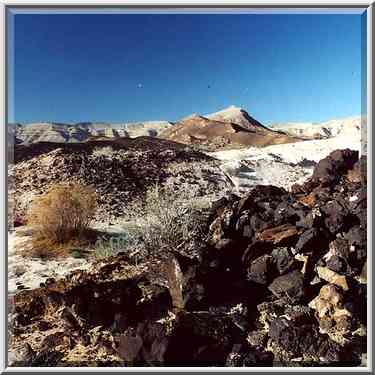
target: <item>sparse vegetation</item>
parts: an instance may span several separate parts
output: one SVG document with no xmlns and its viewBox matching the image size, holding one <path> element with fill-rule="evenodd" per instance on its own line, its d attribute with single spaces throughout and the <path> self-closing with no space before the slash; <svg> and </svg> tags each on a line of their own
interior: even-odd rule
<svg viewBox="0 0 375 375">
<path fill-rule="evenodd" d="M 27 223 L 33 227 L 33 234 L 32 238 L 34 254 L 43 257 L 48 256 L 48 252 L 53 249 L 60 249 L 68 244 L 76 243 L 83 239 L 88 232 L 90 222 L 95 212 L 96 206 L 96 195 L 93 188 L 74 183 L 70 184 L 63 184 L 52 186 L 46 193 L 39 197 L 35 198 L 28 214 Z"/>
<path fill-rule="evenodd" d="M 100 259 L 109 257 L 117 254 L 120 252 L 128 252 L 130 249 L 129 257 L 137 262 L 140 254 L 141 254 L 142 245 L 141 241 L 135 232 L 128 229 L 127 232 L 120 235 L 110 236 L 102 236 L 98 238 L 95 244 L 95 256 Z"/>
<path fill-rule="evenodd" d="M 114 151 L 112 147 L 110 146 L 106 146 L 104 147 L 96 147 L 92 152 L 92 156 L 95 157 L 99 157 L 103 156 L 109 158 L 111 158 L 113 154 Z"/>
<path fill-rule="evenodd" d="M 200 248 L 204 242 L 205 238 L 207 219 L 205 215 L 199 207 L 199 203 L 192 199 L 187 190 L 181 191 L 177 195 L 171 190 L 167 188 L 156 185 L 147 191 L 144 202 L 137 202 L 129 209 L 134 218 L 135 225 L 132 230 L 135 236 L 138 236 L 141 240 L 148 253 L 153 253 L 158 252 L 163 253 L 172 252 L 176 250 L 196 250 Z"/>
<path fill-rule="evenodd" d="M 83 256 L 81 249 L 76 249 L 74 248 L 70 250 L 70 254 L 73 258 L 78 259 L 82 258 Z"/>
</svg>

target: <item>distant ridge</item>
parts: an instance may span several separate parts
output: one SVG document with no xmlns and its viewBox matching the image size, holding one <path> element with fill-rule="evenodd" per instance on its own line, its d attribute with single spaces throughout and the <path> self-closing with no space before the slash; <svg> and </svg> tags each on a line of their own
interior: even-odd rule
<svg viewBox="0 0 375 375">
<path fill-rule="evenodd" d="M 346 117 L 348 118 L 335 119 L 319 123 L 306 122 L 300 123 L 296 122 L 271 124 L 271 128 L 277 130 L 282 131 L 290 135 L 303 137 L 309 139 L 321 139 L 347 135 L 357 137 L 361 135 L 361 117 L 359 116 Z"/>
<path fill-rule="evenodd" d="M 129 137 L 133 138 L 141 136 L 159 137 L 176 141 L 181 143 L 198 145 L 210 151 L 225 148 L 237 148 L 247 146 L 255 146 L 260 147 L 274 144 L 287 143 L 308 139 L 319 139 L 330 138 L 343 135 L 360 136 L 361 130 L 361 116 L 356 116 L 317 123 L 308 122 L 304 123 L 279 123 L 266 126 L 251 116 L 245 109 L 233 105 L 219 111 L 204 115 L 194 113 L 181 119 L 175 123 L 168 121 L 152 121 L 113 123 L 107 122 L 83 122 L 75 123 L 41 122 L 23 124 L 19 123 L 8 124 L 8 134 L 13 140 L 13 144 L 27 144 L 40 142 L 73 143 L 85 142 L 94 139 L 108 139 Z"/>
<path fill-rule="evenodd" d="M 162 131 L 171 126 L 172 123 L 165 121 L 145 121 L 147 122 L 127 123 L 83 122 L 74 124 L 47 122 L 20 124 L 8 124 L 8 133 L 13 135 L 16 143 L 23 143 L 27 144 L 41 142 L 70 143 L 85 142 L 93 138 L 103 137 L 106 138 L 114 138 L 148 136 L 156 137 Z"/>
</svg>

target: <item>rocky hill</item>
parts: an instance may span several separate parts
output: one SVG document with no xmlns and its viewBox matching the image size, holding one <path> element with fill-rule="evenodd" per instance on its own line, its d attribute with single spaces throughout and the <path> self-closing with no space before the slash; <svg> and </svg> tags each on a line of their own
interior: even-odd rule
<svg viewBox="0 0 375 375">
<path fill-rule="evenodd" d="M 216 193 L 231 188 L 231 182 L 220 169 L 217 161 L 213 158 L 192 150 L 188 147 L 174 142 L 148 137 L 140 137 L 133 139 L 125 138 L 109 141 L 89 141 L 85 143 L 57 143 L 45 142 L 28 145 L 15 145 L 14 164 L 9 167 L 9 175 L 11 191 L 10 196 L 13 200 L 15 217 L 23 218 L 34 196 L 45 192 L 51 184 L 73 181 L 79 182 L 85 185 L 93 185 L 98 195 L 99 209 L 97 213 L 97 219 L 103 221 L 122 215 L 129 203 L 142 197 L 146 190 L 153 184 L 167 184 L 172 190 L 187 189 L 193 197 Z"/>
<path fill-rule="evenodd" d="M 178 142 L 191 145 L 195 145 L 207 151 L 214 151 L 222 149 L 235 148 L 240 148 L 246 146 L 254 146 L 261 147 L 269 145 L 296 142 L 300 140 L 299 138 L 287 135 L 267 128 L 249 116 L 246 111 L 231 106 L 230 108 L 211 115 L 206 117 L 194 114 L 177 122 L 171 127 L 160 134 L 161 138 L 169 139 Z"/>
<path fill-rule="evenodd" d="M 358 152 L 347 149 L 334 151 L 316 165 L 312 177 L 303 184 L 294 186 L 291 192 L 271 185 L 259 185 L 242 197 L 231 194 L 213 203 L 209 212 L 207 242 L 196 258 L 178 248 L 168 254 L 162 252 L 135 264 L 128 252 L 97 262 L 88 271 L 77 270 L 60 280 L 49 279 L 37 289 L 19 292 L 10 301 L 10 357 L 14 366 L 231 366 L 237 367 L 276 366 L 366 366 L 367 274 L 366 251 L 366 159 L 358 160 Z M 42 162 L 34 157 L 25 161 Z M 176 146 L 174 157 L 181 156 Z"/>
</svg>

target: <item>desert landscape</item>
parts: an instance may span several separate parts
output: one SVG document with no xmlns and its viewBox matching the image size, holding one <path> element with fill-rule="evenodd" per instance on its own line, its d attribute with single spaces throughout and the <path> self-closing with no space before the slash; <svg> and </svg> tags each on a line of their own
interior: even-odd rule
<svg viewBox="0 0 375 375">
<path fill-rule="evenodd" d="M 230 106 L 210 114 L 194 114 L 176 121 L 153 121 L 129 123 L 12 123 L 7 126 L 11 157 L 8 169 L 9 190 L 8 241 L 9 365 L 14 366 L 230 366 L 367 366 L 366 328 L 367 243 L 366 140 L 362 138 L 366 123 L 360 116 L 315 123 L 262 124 L 241 107 Z"/>
<path fill-rule="evenodd" d="M 330 371 L 372 371 L 371 342 L 371 267 L 368 256 L 368 244 L 367 169 L 367 124 L 366 89 L 371 98 L 370 74 L 366 68 L 370 39 L 366 34 L 372 24 L 364 5 L 341 8 L 262 6 L 255 5 L 177 6 L 127 5 L 76 6 L 6 6 L 6 66 L 7 205 L 6 308 L 7 353 L 4 371 L 134 371 L 247 371 Z"/>
</svg>

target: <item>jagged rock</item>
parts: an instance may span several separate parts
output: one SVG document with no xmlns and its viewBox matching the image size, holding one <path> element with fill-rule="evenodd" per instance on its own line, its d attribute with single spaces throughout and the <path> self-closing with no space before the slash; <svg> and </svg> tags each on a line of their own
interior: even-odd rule
<svg viewBox="0 0 375 375">
<path fill-rule="evenodd" d="M 349 247 L 349 255 L 353 262 L 361 266 L 365 260 L 367 255 L 366 240 L 366 232 L 359 226 L 355 226 L 350 229 L 344 236 L 348 241 Z"/>
<path fill-rule="evenodd" d="M 287 221 L 288 223 L 295 224 L 299 217 L 295 208 L 291 205 L 289 201 L 283 201 L 276 207 L 274 216 L 275 218 L 276 223 L 279 223 Z"/>
<path fill-rule="evenodd" d="M 327 267 L 331 270 L 337 273 L 339 273 L 341 274 L 346 272 L 346 261 L 338 256 L 334 255 L 333 256 L 329 258 L 326 262 Z"/>
<path fill-rule="evenodd" d="M 271 254 L 276 265 L 278 271 L 280 275 L 281 275 L 291 270 L 295 263 L 294 258 L 290 250 L 286 247 L 278 247 L 273 250 Z"/>
<path fill-rule="evenodd" d="M 304 294 L 303 289 L 303 275 L 300 271 L 296 270 L 287 274 L 277 277 L 268 287 L 271 292 L 277 297 L 279 298 L 283 297 L 287 297 L 291 302 L 296 302 L 302 298 Z"/>
<path fill-rule="evenodd" d="M 329 201 L 326 205 L 322 207 L 322 211 L 326 217 L 324 221 L 326 226 L 332 234 L 336 234 L 336 233 L 344 231 L 352 225 L 355 225 L 357 222 L 354 217 L 350 215 L 346 207 L 345 207 L 337 201 Z"/>
<path fill-rule="evenodd" d="M 16 346 L 15 350 L 11 353 L 10 357 L 10 361 L 13 365 L 22 366 L 29 366 L 32 362 L 35 357 L 35 353 L 28 342 L 24 343 L 20 343 L 20 344 Z"/>
<path fill-rule="evenodd" d="M 309 229 L 315 227 L 321 227 L 322 223 L 322 215 L 319 208 L 315 208 L 310 211 L 303 210 L 299 216 L 299 220 L 296 222 L 296 226 Z"/>
<path fill-rule="evenodd" d="M 347 332 L 351 330 L 354 325 L 352 312 L 344 307 L 344 299 L 343 292 L 336 286 L 329 284 L 322 287 L 317 297 L 309 303 L 309 307 L 315 310 L 318 317 L 319 318 L 320 332 L 328 334 L 332 340 L 337 342 L 340 344 L 344 344 L 348 341 L 344 336 Z"/>
<path fill-rule="evenodd" d="M 312 181 L 316 183 L 317 182 L 323 185 L 327 185 L 333 183 L 337 183 L 342 175 L 352 168 L 358 159 L 358 152 L 348 149 L 340 150 L 334 151 L 327 157 L 321 160 L 316 166 L 313 173 Z"/>
<path fill-rule="evenodd" d="M 336 309 L 343 301 L 343 295 L 342 291 L 336 285 L 328 284 L 323 286 L 320 290 L 319 295 L 314 300 L 309 303 L 309 307 L 317 311 L 319 318 L 321 318 L 327 315 L 330 315 L 333 309 Z"/>
<path fill-rule="evenodd" d="M 257 214 L 253 214 L 250 219 L 250 226 L 253 231 L 253 233 L 264 230 L 268 228 L 270 224 L 266 221 L 268 220 L 263 220 L 261 216 Z"/>
<path fill-rule="evenodd" d="M 155 323 L 147 322 L 149 323 L 139 323 L 136 329 L 130 328 L 121 335 L 118 350 L 120 357 L 126 361 L 126 363 L 137 363 L 137 362 L 145 364 L 162 364 L 165 360 L 164 356 L 167 349 L 169 341 L 165 327 L 161 324 L 157 322 Z"/>
<path fill-rule="evenodd" d="M 271 252 L 272 248 L 268 243 L 261 241 L 255 241 L 249 245 L 244 252 L 242 258 L 243 267 L 248 268 L 252 261 L 253 260 L 263 255 L 268 254 Z"/>
<path fill-rule="evenodd" d="M 127 362 L 131 363 L 136 360 L 141 349 L 143 344 L 143 340 L 137 333 L 134 328 L 131 327 L 120 336 L 120 339 L 118 351 L 121 358 L 122 358 Z"/>
<path fill-rule="evenodd" d="M 270 282 L 275 274 L 274 267 L 272 263 L 272 256 L 264 255 L 258 258 L 257 258 L 252 262 L 248 271 L 247 276 L 248 280 L 257 283 L 266 285 Z"/>
<path fill-rule="evenodd" d="M 255 350 L 251 348 L 245 344 L 235 344 L 232 349 L 227 358 L 226 365 L 232 367 L 267 366 L 271 366 L 273 361 L 273 357 L 272 353 L 260 350 Z"/>
<path fill-rule="evenodd" d="M 174 365 L 186 365 L 193 363 L 197 365 L 225 365 L 226 359 L 229 354 L 233 344 L 233 332 L 235 332 L 235 328 L 232 321 L 229 316 L 221 315 L 214 315 L 207 312 L 197 313 L 185 312 L 181 312 L 178 317 L 175 327 L 171 335 L 167 352 L 165 354 L 167 362 Z M 183 341 L 183 350 L 179 347 Z"/>
<path fill-rule="evenodd" d="M 62 307 L 62 309 L 58 310 L 58 313 L 60 317 L 64 322 L 65 323 L 67 328 L 70 329 L 74 330 L 78 330 L 82 327 L 72 308 L 68 307 L 64 306 L 66 307 Z"/>
<path fill-rule="evenodd" d="M 285 308 L 285 315 L 289 321 L 291 321 L 298 325 L 312 323 L 311 316 L 309 307 L 301 305 L 287 305 Z"/>
<path fill-rule="evenodd" d="M 128 318 L 128 322 L 141 321 L 145 319 L 156 319 L 172 308 L 172 297 L 167 287 L 168 275 L 164 275 L 166 282 L 158 281 L 163 275 L 153 274 L 149 267 L 142 266 L 129 266 L 125 256 L 119 256 L 106 261 L 106 263 L 99 262 L 90 272 L 75 271 L 66 278 L 39 289 L 21 292 L 15 296 L 15 311 L 24 314 L 23 320 L 18 322 L 24 325 L 37 324 L 41 321 L 47 321 L 50 325 L 61 327 L 61 340 L 74 340 L 77 329 L 83 337 L 86 331 L 91 343 L 91 347 L 103 345 L 97 336 L 102 334 L 99 329 L 96 335 L 92 329 L 99 326 L 108 327 L 117 319 L 119 313 L 123 313 L 125 308 Z M 55 363 L 72 354 L 75 349 L 69 346 L 61 346 L 56 340 L 52 341 L 51 330 L 47 330 L 44 335 L 50 338 L 48 347 L 39 347 L 38 337 L 34 338 L 32 330 L 29 334 L 29 341 L 34 351 L 38 353 L 39 359 L 49 352 L 54 354 L 52 359 L 46 359 L 48 363 Z"/>
<path fill-rule="evenodd" d="M 252 331 L 251 333 L 250 331 L 247 337 L 247 340 L 250 344 L 251 345 L 255 347 L 262 347 L 265 345 L 267 337 L 267 333 L 263 331 Z"/>
<path fill-rule="evenodd" d="M 323 357 L 330 362 L 338 362 L 340 359 L 340 353 L 341 351 L 335 343 L 330 341 L 325 337 L 319 334 L 318 329 L 312 324 L 295 325 L 295 323 L 289 321 L 285 318 L 277 318 L 272 321 L 270 327 L 270 336 L 272 341 L 283 351 L 290 353 L 291 357 L 314 358 L 319 358 Z"/>
<path fill-rule="evenodd" d="M 319 252 L 320 250 L 320 246 L 322 246 L 322 241 L 321 243 L 322 238 L 321 234 L 318 229 L 314 228 L 312 228 L 302 233 L 295 247 L 296 251 L 304 253 L 305 252 Z"/>
<path fill-rule="evenodd" d="M 340 287 L 345 291 L 349 289 L 346 277 L 342 275 L 340 275 L 333 271 L 325 267 L 318 266 L 317 269 L 317 273 L 320 278 L 323 279 L 332 284 L 334 284 Z"/>
<path fill-rule="evenodd" d="M 236 242 L 232 239 L 226 238 L 222 238 L 215 243 L 215 247 L 216 249 L 224 251 L 231 248 L 235 243 Z"/>
<path fill-rule="evenodd" d="M 267 229 L 257 234 L 256 239 L 257 240 L 266 242 L 270 242 L 275 245 L 281 245 L 279 246 L 287 245 L 293 243 L 296 238 L 298 234 L 298 230 L 295 226 L 288 224 L 284 224 L 273 228 Z"/>
</svg>

